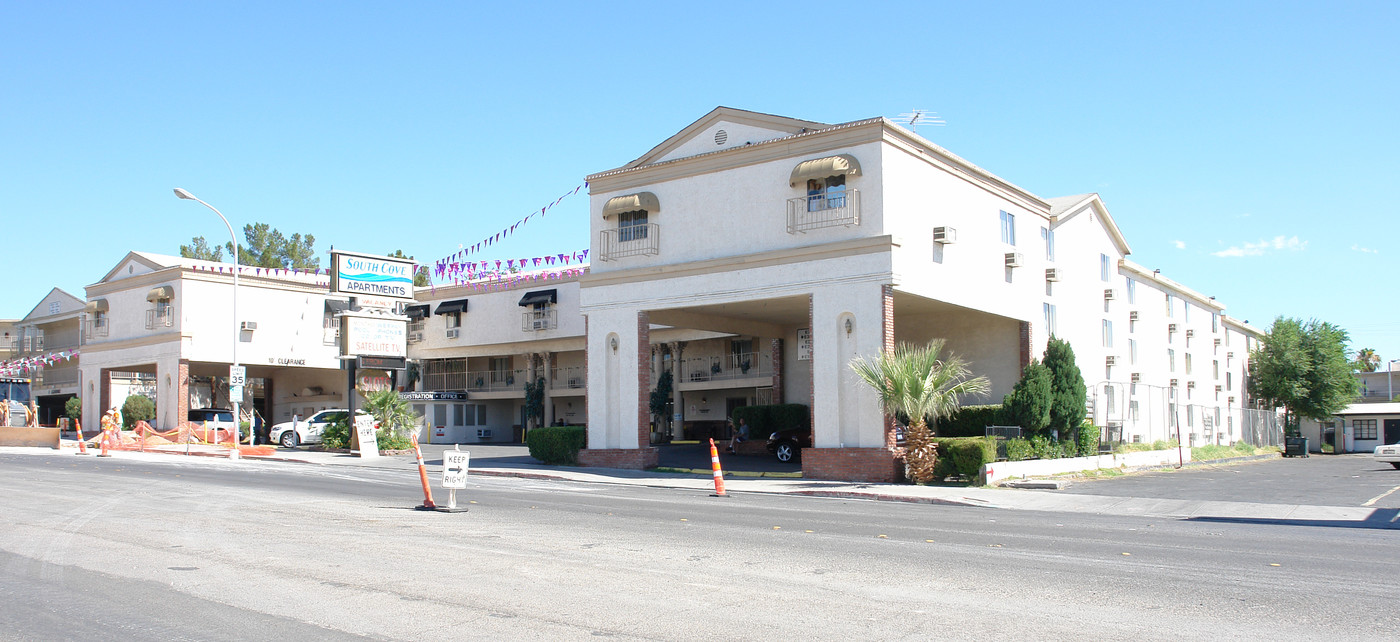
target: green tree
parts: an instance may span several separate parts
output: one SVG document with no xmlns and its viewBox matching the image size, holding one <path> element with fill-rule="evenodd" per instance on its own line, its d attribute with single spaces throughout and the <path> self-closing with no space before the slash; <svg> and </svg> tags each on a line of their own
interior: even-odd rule
<svg viewBox="0 0 1400 642">
<path fill-rule="evenodd" d="M 221 262 L 224 250 L 223 246 L 209 246 L 206 240 L 203 236 L 193 237 L 191 245 L 180 245 L 180 256 L 187 258 L 191 258 L 214 262 Z"/>
<path fill-rule="evenodd" d="M 525 396 L 524 411 L 527 422 L 533 422 L 533 425 L 538 425 L 544 416 L 544 394 L 546 386 L 546 381 L 544 377 L 539 377 L 533 382 L 526 382 L 524 389 Z"/>
<path fill-rule="evenodd" d="M 1322 421 L 1348 406 L 1358 393 L 1359 385 L 1352 373 L 1354 362 L 1347 358 L 1349 335 L 1345 330 L 1326 322 L 1278 317 L 1261 343 L 1250 355 L 1249 393 L 1268 407 L 1285 407 L 1285 426 L 1289 434 L 1297 434 L 1299 420 L 1304 417 Z"/>
<path fill-rule="evenodd" d="M 121 408 L 121 412 L 124 429 L 130 429 L 139 421 L 148 421 L 155 418 L 155 404 L 153 400 L 143 395 L 134 394 L 127 397 Z"/>
<path fill-rule="evenodd" d="M 1380 362 L 1380 358 L 1373 348 L 1363 348 L 1357 352 L 1355 363 L 1355 367 L 1358 371 L 1367 373 L 1374 372 L 1378 369 Z"/>
<path fill-rule="evenodd" d="M 311 235 L 292 234 L 290 238 L 265 223 L 257 223 L 244 226 L 245 243 L 238 248 L 239 265 L 255 267 L 286 269 L 318 269 L 321 265 L 314 249 L 315 238 Z M 231 257 L 234 252 L 230 243 L 210 247 L 204 237 L 195 237 L 190 245 L 180 245 L 181 257 L 215 261 L 221 261 L 225 249 Z"/>
<path fill-rule="evenodd" d="M 364 410 L 377 421 L 383 433 L 397 437 L 405 436 L 418 424 L 420 416 L 413 411 L 411 405 L 393 390 L 383 390 L 370 393 L 366 398 Z"/>
<path fill-rule="evenodd" d="M 1004 422 L 1022 427 L 1026 437 L 1043 434 L 1051 421 L 1050 414 L 1053 396 L 1052 377 L 1051 370 L 1034 358 L 1023 371 L 1023 376 L 1016 384 L 1011 394 L 1006 396 L 1003 401 L 1003 411 Z"/>
<path fill-rule="evenodd" d="M 65 402 L 65 416 L 74 419 L 79 419 L 81 415 L 82 402 L 80 397 L 75 396 L 69 399 Z"/>
<path fill-rule="evenodd" d="M 1050 421 L 1047 428 L 1057 432 L 1061 439 L 1069 439 L 1078 428 L 1083 424 L 1087 414 L 1086 408 L 1087 392 L 1081 372 L 1077 366 L 1073 349 L 1068 342 L 1051 336 L 1044 353 L 1043 365 L 1051 372 L 1051 394 Z"/>
<path fill-rule="evenodd" d="M 425 287 L 430 285 L 428 266 L 418 265 L 415 270 L 413 283 L 415 287 Z M 413 260 L 414 256 L 405 255 L 402 250 L 396 250 L 388 257 Z"/>
<path fill-rule="evenodd" d="M 959 408 L 963 397 L 986 394 L 990 386 L 986 377 L 968 378 L 971 372 L 964 361 L 952 354 L 946 359 L 938 359 L 946 341 L 935 339 L 924 346 L 900 343 L 893 351 L 882 351 L 876 358 L 854 358 L 849 365 L 864 382 L 875 390 L 886 415 L 911 419 L 905 433 L 906 460 L 911 476 L 918 484 L 933 480 L 937 456 L 927 421 L 949 416 Z"/>
</svg>

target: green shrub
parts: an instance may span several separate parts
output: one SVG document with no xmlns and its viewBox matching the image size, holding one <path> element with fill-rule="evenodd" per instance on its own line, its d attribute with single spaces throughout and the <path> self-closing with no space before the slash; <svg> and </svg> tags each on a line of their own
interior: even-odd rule
<svg viewBox="0 0 1400 642">
<path fill-rule="evenodd" d="M 323 430 L 321 437 L 322 441 L 322 446 L 327 449 L 335 450 L 348 448 L 350 440 L 350 430 L 348 420 L 339 420 L 327 424 Z"/>
<path fill-rule="evenodd" d="M 1081 426 L 1076 436 L 1078 456 L 1092 456 L 1098 454 L 1102 432 L 1101 428 L 1086 422 L 1085 424 Z"/>
<path fill-rule="evenodd" d="M 979 478 L 982 466 L 996 461 L 996 439 L 984 437 L 937 437 L 932 440 L 937 446 L 938 461 L 935 465 L 935 479 L 942 479 L 956 475 L 960 475 L 972 482 Z"/>
<path fill-rule="evenodd" d="M 773 432 L 790 428 L 803 429 L 810 429 L 810 414 L 809 407 L 803 404 L 774 404 L 745 406 L 734 409 L 732 418 L 737 426 L 741 418 L 750 426 L 750 436 L 754 439 L 766 438 Z"/>
<path fill-rule="evenodd" d="M 1003 441 L 1005 447 L 1007 460 L 1010 461 L 1022 461 L 1034 458 L 1034 451 L 1029 440 L 1022 438 L 1014 438 Z"/>
<path fill-rule="evenodd" d="M 532 430 L 527 437 L 527 444 L 530 456 L 546 464 L 555 465 L 565 464 L 572 465 L 577 463 L 578 452 L 586 446 L 586 428 L 578 426 L 549 426 Z"/>
<path fill-rule="evenodd" d="M 69 399 L 65 402 L 65 416 L 70 418 L 77 419 L 81 418 L 81 411 L 82 405 L 81 398 L 76 396 Z"/>
<path fill-rule="evenodd" d="M 1032 436 L 1029 441 L 1035 458 L 1044 459 L 1056 459 L 1076 456 L 1077 448 L 1073 442 L 1066 442 L 1056 441 L 1044 436 Z"/>
<path fill-rule="evenodd" d="M 124 402 L 121 411 L 124 429 L 130 429 L 139 421 L 149 421 L 155 418 L 155 404 L 150 398 L 140 395 L 130 395 Z"/>
<path fill-rule="evenodd" d="M 950 416 L 938 420 L 936 424 L 936 435 L 941 438 L 946 437 L 985 437 L 987 426 L 1001 424 L 1002 405 L 996 403 L 990 405 L 974 405 L 964 406 Z"/>
</svg>

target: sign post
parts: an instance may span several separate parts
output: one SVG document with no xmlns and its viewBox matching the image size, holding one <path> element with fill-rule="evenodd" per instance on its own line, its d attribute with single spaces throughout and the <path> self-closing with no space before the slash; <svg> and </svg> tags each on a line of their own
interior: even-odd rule
<svg viewBox="0 0 1400 642">
<path fill-rule="evenodd" d="M 330 293 L 354 297 L 356 311 L 339 313 L 341 345 L 341 358 L 347 371 L 347 394 L 349 413 L 355 426 L 354 436 L 358 440 L 360 457 L 379 456 L 372 420 L 367 421 L 368 429 L 363 429 L 356 413 L 356 369 L 371 366 L 364 361 L 379 362 L 378 367 L 405 366 L 407 317 L 392 312 L 399 302 L 414 300 L 414 262 L 407 259 L 336 251 L 332 250 Z"/>
<path fill-rule="evenodd" d="M 469 465 L 469 451 L 461 451 L 459 446 L 454 446 L 454 450 L 443 452 L 443 467 L 442 486 L 449 490 L 449 499 L 446 507 L 438 507 L 438 511 L 453 512 L 465 512 L 469 509 L 463 507 L 459 508 L 456 503 L 455 492 L 459 489 L 465 489 Z"/>
</svg>

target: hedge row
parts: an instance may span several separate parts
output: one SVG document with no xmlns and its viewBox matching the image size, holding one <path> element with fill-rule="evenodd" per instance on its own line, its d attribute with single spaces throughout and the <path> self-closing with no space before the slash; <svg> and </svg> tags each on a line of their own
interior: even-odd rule
<svg viewBox="0 0 1400 642">
<path fill-rule="evenodd" d="M 750 426 L 750 439 L 766 439 L 772 432 L 788 429 L 810 429 L 810 415 L 809 406 L 802 404 L 774 404 L 770 405 L 753 405 L 736 408 L 732 413 L 736 428 L 741 418 Z"/>
<path fill-rule="evenodd" d="M 994 463 L 997 458 L 996 439 L 984 437 L 938 437 L 933 440 L 937 445 L 938 458 L 935 469 L 935 478 L 940 479 L 960 475 L 971 481 L 975 481 L 980 477 L 982 465 L 989 463 Z"/>
<path fill-rule="evenodd" d="M 937 421 L 936 434 L 940 437 L 981 437 L 986 435 L 985 427 L 1002 424 L 1000 419 L 1002 408 L 1001 404 L 990 405 L 974 405 L 964 406 L 952 415 Z"/>
<path fill-rule="evenodd" d="M 532 429 L 527 436 L 527 444 L 530 456 L 544 463 L 552 465 L 577 465 L 578 452 L 586 445 L 586 426 L 549 426 Z"/>
</svg>

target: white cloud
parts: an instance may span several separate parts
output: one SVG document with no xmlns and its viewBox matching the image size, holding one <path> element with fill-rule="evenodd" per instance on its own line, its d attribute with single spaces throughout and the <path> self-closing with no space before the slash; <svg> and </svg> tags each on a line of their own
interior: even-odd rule
<svg viewBox="0 0 1400 642">
<path fill-rule="evenodd" d="M 1365 253 L 1378 254 L 1379 250 L 1362 247 L 1354 243 L 1350 248 L 1354 251 Z"/>
<path fill-rule="evenodd" d="M 1286 237 L 1280 235 L 1271 240 L 1265 239 L 1255 243 L 1247 243 L 1211 253 L 1214 257 L 1225 257 L 1261 256 L 1268 250 L 1277 250 L 1300 251 L 1306 248 L 1307 242 L 1299 240 L 1298 236 Z"/>
<path fill-rule="evenodd" d="M 1186 249 L 1186 243 L 1180 240 L 1171 241 L 1176 249 Z"/>
</svg>

